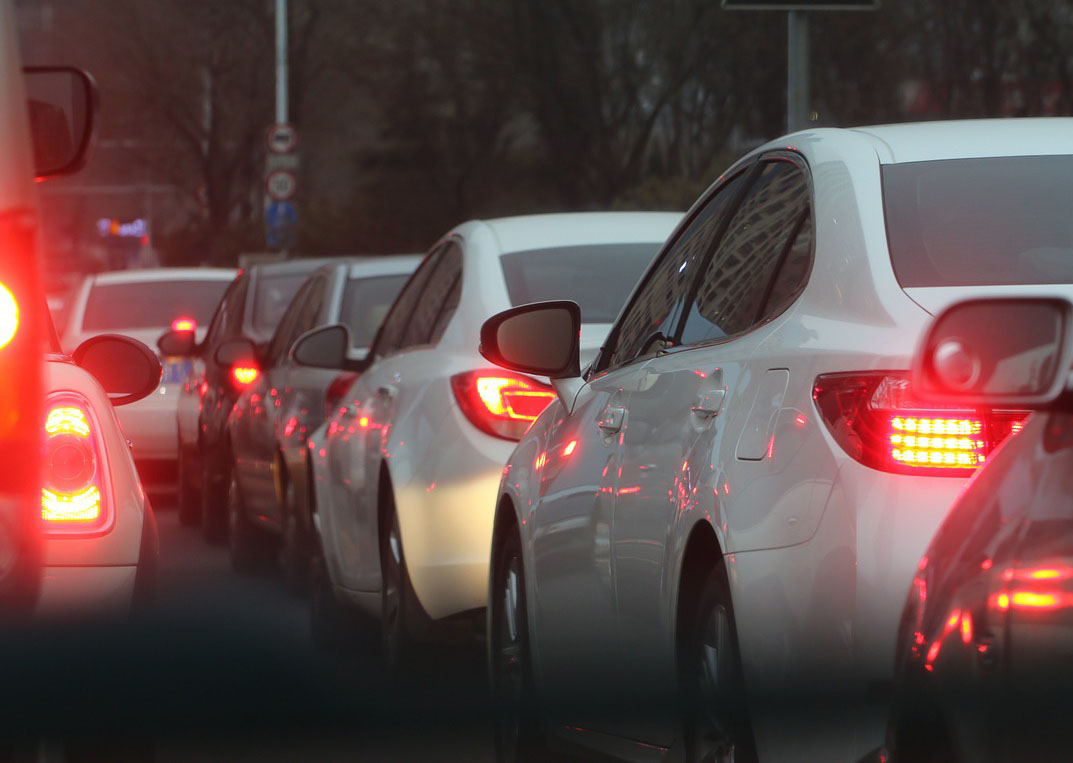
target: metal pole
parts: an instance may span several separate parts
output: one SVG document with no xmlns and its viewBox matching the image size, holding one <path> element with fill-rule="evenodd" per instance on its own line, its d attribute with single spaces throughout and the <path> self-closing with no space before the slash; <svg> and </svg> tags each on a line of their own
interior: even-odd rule
<svg viewBox="0 0 1073 763">
<path fill-rule="evenodd" d="M 790 10 L 788 14 L 787 75 L 787 131 L 792 132 L 808 127 L 808 113 L 810 101 L 808 11 Z"/>
<path fill-rule="evenodd" d="M 287 0 L 276 0 L 275 6 L 276 26 L 276 124 L 284 124 L 288 122 L 288 73 L 287 50 Z"/>
</svg>

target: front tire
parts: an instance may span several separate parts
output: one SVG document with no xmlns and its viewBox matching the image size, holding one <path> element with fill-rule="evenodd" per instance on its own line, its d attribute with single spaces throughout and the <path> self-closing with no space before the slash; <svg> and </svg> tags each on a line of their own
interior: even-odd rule
<svg viewBox="0 0 1073 763">
<path fill-rule="evenodd" d="M 686 746 L 686 760 L 695 763 L 755 761 L 757 756 L 747 709 L 742 668 L 730 591 L 724 567 L 721 562 L 713 566 L 702 584 L 693 613 L 686 622 L 679 649 L 682 730 Z"/>
<path fill-rule="evenodd" d="M 184 455 L 184 449 L 180 447 L 178 457 L 177 473 L 178 477 L 178 518 L 181 525 L 186 526 L 195 526 L 200 523 L 201 515 L 201 502 L 199 497 L 191 488 L 187 464 L 188 456 Z"/>
<path fill-rule="evenodd" d="M 228 531 L 228 547 L 231 564 L 234 571 L 242 573 L 254 572 L 264 567 L 267 562 L 269 539 L 263 531 L 252 524 L 246 514 L 237 479 L 232 470 L 227 507 Z"/>
<path fill-rule="evenodd" d="M 382 652 L 385 669 L 390 676 L 398 680 L 405 680 L 414 674 L 419 653 L 412 631 L 411 621 L 415 607 L 415 596 L 407 571 L 402 546 L 398 519 L 389 485 L 385 499 L 387 503 L 384 514 L 387 527 L 382 534 L 380 551 L 382 579 L 381 616 Z"/>
<path fill-rule="evenodd" d="M 206 462 L 202 470 L 201 519 L 201 527 L 203 536 L 208 543 L 215 545 L 221 545 L 227 540 L 228 522 L 227 503 L 229 499 L 229 492 L 231 476 L 230 471 L 227 466 L 222 467 L 223 471 L 214 481 L 210 466 Z"/>
<path fill-rule="evenodd" d="M 303 595 L 309 589 L 309 577 L 312 567 L 312 559 L 311 542 L 299 518 L 294 484 L 293 480 L 287 479 L 284 491 L 284 512 L 280 546 L 280 563 L 286 588 L 295 595 Z"/>
</svg>

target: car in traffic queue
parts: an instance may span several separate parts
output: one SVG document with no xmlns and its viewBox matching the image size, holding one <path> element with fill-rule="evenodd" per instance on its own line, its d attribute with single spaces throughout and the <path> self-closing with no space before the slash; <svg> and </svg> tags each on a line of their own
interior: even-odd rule
<svg viewBox="0 0 1073 763">
<path fill-rule="evenodd" d="M 492 548 L 487 639 L 493 686 L 506 712 L 498 728 L 499 752 L 508 758 L 562 737 L 599 750 L 684 750 L 688 759 L 855 759 L 881 741 L 899 616 L 918 561 L 967 479 L 1026 413 L 986 407 L 967 415 L 915 400 L 908 373 L 917 338 L 934 314 L 954 300 L 1003 292 L 1023 284 L 1073 281 L 1064 233 L 1068 219 L 1069 119 L 944 122 L 807 131 L 776 139 L 739 159 L 703 194 L 639 284 L 592 365 L 580 375 L 570 306 L 523 306 L 489 321 L 481 335 L 483 353 L 503 367 L 551 377 L 558 397 L 523 437 L 506 464 L 499 492 Z M 544 715 L 522 711 L 537 696 Z"/>
<path fill-rule="evenodd" d="M 1071 670 L 1073 666 L 1073 420 L 1069 384 L 1073 350 L 1073 287 L 1054 285 L 1025 295 L 957 302 L 938 316 L 923 342 L 915 365 L 914 386 L 922 397 L 961 408 L 967 418 L 980 407 L 1034 410 L 1021 431 L 990 457 L 959 497 L 919 561 L 898 628 L 894 695 L 889 714 L 886 749 L 874 758 L 896 761 L 959 761 L 1056 760 L 1066 757 L 1073 741 L 1068 719 Z M 1049 244 L 1071 251 L 1073 238 L 1052 228 Z M 1068 198 L 1056 202 L 1070 211 Z"/>
<path fill-rule="evenodd" d="M 421 260 L 420 256 L 383 256 L 340 260 L 317 269 L 300 288 L 283 315 L 270 342 L 261 354 L 247 339 L 234 340 L 239 344 L 226 350 L 251 358 L 262 373 L 238 398 L 229 417 L 228 427 L 233 459 L 228 501 L 230 559 L 236 570 L 251 570 L 278 546 L 280 561 L 289 588 L 301 591 L 309 570 L 311 527 L 308 508 L 308 435 L 324 420 L 326 413 L 337 405 L 356 376 L 351 372 L 298 365 L 289 352 L 295 341 L 306 332 L 325 325 L 341 324 L 347 327 L 350 341 L 346 357 L 357 362 L 365 358 L 378 328 L 400 289 Z"/>
<path fill-rule="evenodd" d="M 89 337 L 104 333 L 116 333 L 132 337 L 152 348 L 166 331 L 176 328 L 193 331 L 196 338 L 204 338 L 207 324 L 229 283 L 235 278 L 236 270 L 224 268 L 168 268 L 124 270 L 87 275 L 71 296 L 61 345 L 70 353 Z M 177 486 L 178 439 L 175 418 L 180 388 L 192 370 L 189 359 L 164 357 L 161 383 L 155 393 L 119 409 L 120 420 L 129 439 L 144 485 L 152 492 L 160 495 L 173 494 Z"/>
<path fill-rule="evenodd" d="M 227 499 L 233 462 L 226 422 L 238 395 L 258 379 L 261 370 L 253 363 L 221 362 L 217 352 L 223 344 L 238 339 L 249 339 L 257 348 L 263 348 L 271 338 L 288 305 L 308 276 L 328 260 L 311 258 L 256 264 L 241 271 L 227 287 L 202 338 L 187 325 L 176 325 L 156 341 L 163 357 L 190 363 L 191 372 L 180 386 L 175 411 L 178 446 L 178 515 L 181 523 L 188 525 L 200 524 L 207 540 L 219 544 L 227 538 Z"/>
<path fill-rule="evenodd" d="M 339 406 L 309 443 L 312 459 L 315 544 L 311 611 L 314 637 L 321 643 L 337 642 L 338 624 L 358 621 L 366 630 L 355 638 L 381 640 L 386 667 L 396 675 L 410 673 L 428 642 L 473 638 L 487 597 L 487 567 L 495 491 L 506 455 L 554 394 L 546 381 L 524 374 L 505 373 L 480 358 L 472 340 L 483 319 L 508 306 L 565 294 L 582 304 L 581 343 L 594 354 L 632 285 L 681 216 L 676 213 L 573 213 L 471 221 L 457 226 L 434 245 L 394 302 L 365 361 L 352 363 L 345 356 L 347 330 L 340 326 L 323 327 L 300 338 L 292 352 L 298 363 L 360 372 Z M 347 620 L 346 612 L 366 615 Z"/>
</svg>

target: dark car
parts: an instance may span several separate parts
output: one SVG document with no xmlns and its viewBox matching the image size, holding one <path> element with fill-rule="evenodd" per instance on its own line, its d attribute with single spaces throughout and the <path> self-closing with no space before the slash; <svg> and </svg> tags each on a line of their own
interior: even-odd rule
<svg viewBox="0 0 1073 763">
<path fill-rule="evenodd" d="M 188 330 L 170 330 L 159 339 L 158 346 L 164 356 L 192 358 L 193 372 L 181 389 L 177 415 L 179 434 L 178 476 L 179 488 L 179 518 L 185 524 L 194 524 L 200 519 L 205 536 L 211 542 L 222 542 L 226 536 L 227 524 L 226 506 L 232 460 L 227 425 L 232 406 L 243 390 L 257 380 L 260 370 L 249 362 L 237 363 L 220 355 L 220 348 L 242 338 L 260 350 L 266 348 L 289 303 L 312 272 L 331 261 L 326 259 L 302 259 L 255 265 L 241 272 L 229 287 L 214 315 L 203 341 L 196 344 L 194 333 Z"/>
<path fill-rule="evenodd" d="M 422 259 L 419 255 L 354 259 L 323 266 L 304 283 L 283 316 L 272 339 L 262 352 L 251 346 L 247 350 L 261 370 L 260 377 L 243 391 L 231 411 L 228 428 L 233 466 L 228 502 L 230 557 L 235 570 L 249 570 L 265 559 L 281 538 L 280 560 L 290 588 L 301 591 L 309 565 L 310 514 L 308 510 L 307 436 L 324 421 L 328 409 L 337 405 L 355 377 L 351 372 L 305 366 L 294 361 L 291 350 L 296 340 L 312 329 L 335 324 L 346 326 L 350 341 L 347 354 L 354 362 L 364 359 L 375 333 L 403 284 Z"/>
<path fill-rule="evenodd" d="M 1071 305 L 1064 299 L 973 300 L 955 305 L 937 317 L 918 357 L 914 383 L 917 393 L 943 407 L 973 411 L 977 406 L 1036 411 L 987 461 L 960 496 L 921 559 L 901 618 L 897 642 L 895 683 L 885 748 L 876 759 L 904 761 L 1066 760 L 1073 745 L 1073 726 L 1068 720 L 1073 704 L 1073 445 L 1073 401 L 1067 392 L 1071 355 Z M 1068 292 L 1068 287 L 1055 286 L 1052 292 Z"/>
</svg>

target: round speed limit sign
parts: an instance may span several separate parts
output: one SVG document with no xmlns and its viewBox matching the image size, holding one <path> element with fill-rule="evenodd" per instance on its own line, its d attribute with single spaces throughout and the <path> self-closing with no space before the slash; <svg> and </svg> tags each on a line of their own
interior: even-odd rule
<svg viewBox="0 0 1073 763">
<path fill-rule="evenodd" d="M 297 180 L 295 174 L 289 170 L 279 169 L 269 173 L 265 180 L 266 191 L 268 195 L 272 200 L 279 201 L 284 201 L 293 198 L 297 189 Z"/>
</svg>

